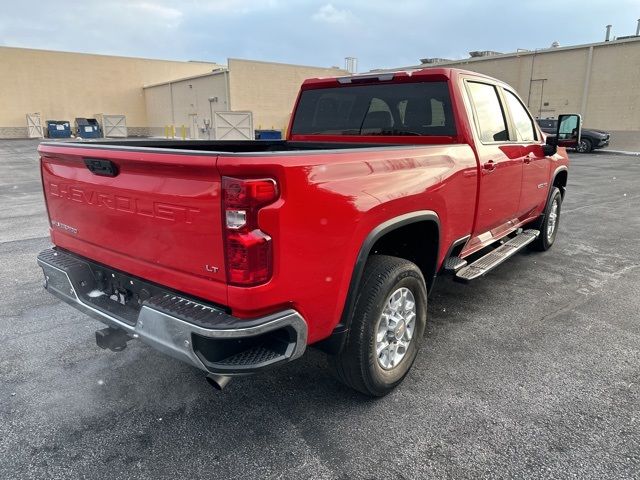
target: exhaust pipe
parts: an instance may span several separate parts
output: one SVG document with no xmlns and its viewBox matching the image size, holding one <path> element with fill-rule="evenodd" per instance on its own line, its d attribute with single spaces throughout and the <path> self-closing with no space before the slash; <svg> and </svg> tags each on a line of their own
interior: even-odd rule
<svg viewBox="0 0 640 480">
<path fill-rule="evenodd" d="M 605 40 L 606 42 L 610 41 L 610 38 L 612 25 L 607 25 L 606 28 L 606 35 Z"/>
<path fill-rule="evenodd" d="M 217 390 L 222 391 L 231 380 L 230 376 L 219 375 L 217 374 L 211 373 L 206 376 L 207 382 Z"/>
</svg>

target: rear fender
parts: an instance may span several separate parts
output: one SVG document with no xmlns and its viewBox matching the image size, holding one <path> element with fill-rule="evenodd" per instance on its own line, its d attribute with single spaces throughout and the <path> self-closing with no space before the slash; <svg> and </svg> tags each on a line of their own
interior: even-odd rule
<svg viewBox="0 0 640 480">
<path fill-rule="evenodd" d="M 376 242 L 393 231 L 414 223 L 423 222 L 432 222 L 437 230 L 437 237 L 436 252 L 438 252 L 440 240 L 440 223 L 438 215 L 434 212 L 429 210 L 413 212 L 396 217 L 386 221 L 375 228 L 367 235 L 361 247 L 354 266 L 348 292 L 340 322 L 336 327 L 330 337 L 315 344 L 314 346 L 328 353 L 333 354 L 339 353 L 344 347 L 354 312 L 359 288 L 367 261 Z M 437 259 L 435 259 L 436 265 L 433 272 L 425 275 L 427 290 L 431 290 L 437 269 Z"/>
</svg>

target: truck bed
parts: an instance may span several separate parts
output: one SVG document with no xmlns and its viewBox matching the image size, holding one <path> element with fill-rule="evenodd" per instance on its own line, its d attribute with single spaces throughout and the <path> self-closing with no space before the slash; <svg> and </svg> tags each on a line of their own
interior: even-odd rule
<svg viewBox="0 0 640 480">
<path fill-rule="evenodd" d="M 226 307 L 238 318 L 252 318 L 309 301 L 306 296 L 332 298 L 332 303 L 304 313 L 316 323 L 309 333 L 310 342 L 328 336 L 341 312 L 352 275 L 342 265 L 354 263 L 366 235 L 386 219 L 430 205 L 458 213 L 443 228 L 438 261 L 452 240 L 471 228 L 474 210 L 464 207 L 476 197 L 477 163 L 470 145 L 404 145 L 392 144 L 266 141 L 182 141 L 148 139 L 121 141 L 44 142 L 39 145 L 44 191 L 49 214 L 52 240 L 57 247 L 135 277 Z M 260 228 L 273 240 L 273 279 L 265 284 L 249 288 L 228 283 L 223 225 L 222 178 L 274 179 L 277 183 L 280 199 L 260 211 Z M 89 170 L 92 161 L 115 165 L 116 175 L 108 176 Z M 297 285 L 293 296 L 291 285 Z"/>
<path fill-rule="evenodd" d="M 114 140 L 55 142 L 43 142 L 44 145 L 58 146 L 62 145 L 71 147 L 88 148 L 96 147 L 103 148 L 112 148 L 120 150 L 143 148 L 150 151 L 169 150 L 205 152 L 213 154 L 220 153 L 236 153 L 240 154 L 249 153 L 253 154 L 268 153 L 314 151 L 322 151 L 342 149 L 357 149 L 395 147 L 401 145 L 406 147 L 406 143 L 372 143 L 350 142 L 307 142 L 279 140 L 253 140 L 235 141 L 213 140 L 185 140 L 145 139 Z"/>
</svg>

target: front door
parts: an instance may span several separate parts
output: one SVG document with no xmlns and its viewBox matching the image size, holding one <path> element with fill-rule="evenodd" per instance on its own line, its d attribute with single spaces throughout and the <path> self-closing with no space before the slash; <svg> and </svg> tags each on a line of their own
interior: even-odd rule
<svg viewBox="0 0 640 480">
<path fill-rule="evenodd" d="M 507 119 L 497 87 L 491 84 L 467 80 L 466 85 L 472 107 L 476 132 L 477 153 L 480 164 L 480 181 L 476 221 L 469 247 L 480 244 L 485 245 L 491 242 L 513 226 L 516 222 L 521 193 L 523 169 L 522 146 L 510 142 Z"/>
</svg>

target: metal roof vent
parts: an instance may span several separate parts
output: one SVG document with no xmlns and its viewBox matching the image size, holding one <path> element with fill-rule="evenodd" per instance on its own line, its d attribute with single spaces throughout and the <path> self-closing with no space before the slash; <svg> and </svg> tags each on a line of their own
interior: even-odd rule
<svg viewBox="0 0 640 480">
<path fill-rule="evenodd" d="M 487 57 L 491 56 L 500 55 L 503 53 L 501 52 L 487 50 L 483 50 L 485 51 L 473 51 L 469 52 L 470 57 L 474 58 L 481 57 Z"/>
<path fill-rule="evenodd" d="M 450 59 L 438 57 L 433 57 L 431 58 L 426 58 L 420 59 L 421 64 L 434 64 L 453 61 Z"/>
</svg>

